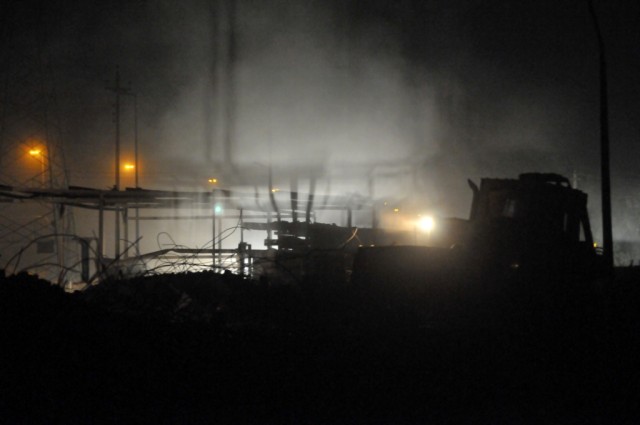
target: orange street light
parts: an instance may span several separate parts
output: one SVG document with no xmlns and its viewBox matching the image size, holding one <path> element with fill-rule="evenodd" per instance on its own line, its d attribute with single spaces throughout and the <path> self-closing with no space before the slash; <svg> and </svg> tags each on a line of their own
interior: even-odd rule
<svg viewBox="0 0 640 425">
<path fill-rule="evenodd" d="M 210 178 L 209 177 L 208 182 L 212 184 L 216 184 L 218 183 L 218 179 L 216 178 Z"/>
<path fill-rule="evenodd" d="M 133 164 L 128 163 L 124 165 L 124 169 L 128 171 L 136 170 L 135 169 L 135 165 Z"/>
<path fill-rule="evenodd" d="M 45 153 L 42 148 L 35 147 L 29 148 L 28 154 L 33 158 L 40 162 L 41 166 L 41 179 L 42 187 L 46 187 L 46 167 L 45 163 L 47 160 Z"/>
</svg>

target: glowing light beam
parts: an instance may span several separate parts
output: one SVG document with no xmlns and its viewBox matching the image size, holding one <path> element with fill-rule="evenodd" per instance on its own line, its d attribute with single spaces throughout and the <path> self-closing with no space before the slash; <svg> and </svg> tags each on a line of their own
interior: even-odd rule
<svg viewBox="0 0 640 425">
<path fill-rule="evenodd" d="M 419 229 L 423 232 L 427 233 L 431 233 L 433 230 L 435 226 L 435 222 L 432 216 L 420 216 L 417 224 Z"/>
</svg>

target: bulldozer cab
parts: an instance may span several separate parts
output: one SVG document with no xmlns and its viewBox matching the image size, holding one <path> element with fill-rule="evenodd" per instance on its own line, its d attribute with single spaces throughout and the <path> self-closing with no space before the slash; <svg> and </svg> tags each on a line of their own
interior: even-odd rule
<svg viewBox="0 0 640 425">
<path fill-rule="evenodd" d="M 542 270 L 561 273 L 585 271 L 592 266 L 595 255 L 595 250 L 587 210 L 587 195 L 583 192 L 573 188 L 565 177 L 555 174 L 528 173 L 520 175 L 518 179 L 482 179 L 480 187 L 470 182 L 474 194 L 470 217 L 471 233 L 469 243 L 476 251 L 481 248 L 485 261 L 499 268 L 526 269 L 527 274 Z"/>
</svg>

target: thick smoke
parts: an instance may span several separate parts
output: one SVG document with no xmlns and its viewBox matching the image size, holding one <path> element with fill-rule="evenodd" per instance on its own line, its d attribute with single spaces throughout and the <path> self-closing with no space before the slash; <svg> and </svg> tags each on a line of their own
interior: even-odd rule
<svg viewBox="0 0 640 425">
<path fill-rule="evenodd" d="M 573 72 L 585 68 L 584 47 L 573 65 L 561 56 L 573 48 L 581 30 L 590 30 L 585 20 L 569 39 L 555 35 L 567 9 L 537 11 L 532 7 L 511 8 L 491 3 L 485 6 L 432 2 L 343 2 L 225 1 L 207 2 L 194 0 L 183 3 L 138 3 L 78 14 L 89 19 L 75 26 L 84 39 L 76 47 L 82 54 L 82 73 L 102 76 L 91 95 L 109 99 L 104 80 L 113 80 L 115 65 L 119 65 L 123 82 L 139 95 L 143 160 L 148 184 L 189 181 L 185 174 L 191 173 L 196 185 L 229 157 L 239 165 L 261 163 L 284 169 L 317 166 L 328 173 L 347 164 L 368 164 L 368 174 L 380 163 L 410 164 L 416 169 L 418 189 L 427 191 L 425 198 L 461 197 L 453 204 L 467 204 L 466 177 L 511 176 L 526 171 L 584 172 L 574 161 L 576 148 L 580 148 L 580 157 L 597 155 L 597 149 L 585 147 L 584 136 L 597 129 L 592 124 L 585 133 L 584 121 L 595 122 L 595 103 L 594 89 L 576 89 L 569 79 L 586 80 Z M 111 105 L 105 101 L 102 113 L 78 139 L 94 139 L 102 158 L 111 156 L 112 138 Z M 124 140 L 131 140 L 131 106 L 126 104 L 123 115 Z M 527 35 L 519 33 L 516 27 L 532 18 Z M 233 61 L 229 57 L 231 22 L 233 22 Z M 379 186 L 390 185 L 387 169 Z M 587 19 L 586 10 L 570 19 Z M 233 108 L 230 117 L 225 110 L 230 102 Z M 461 214 L 459 206 L 447 213 Z M 448 185 L 463 189 L 450 192 Z M 592 81 L 596 71 L 586 74 Z M 572 100 L 579 94 L 578 106 Z"/>
<path fill-rule="evenodd" d="M 292 176 L 300 178 L 300 191 L 311 174 L 318 179 L 317 190 L 350 196 L 355 193 L 381 199 L 391 195 L 404 202 L 418 203 L 443 215 L 466 216 L 470 198 L 466 178 L 509 177 L 528 171 L 555 172 L 574 178 L 591 197 L 592 224 L 599 233 L 598 103 L 596 42 L 586 5 L 581 1 L 558 2 L 374 1 L 293 2 L 281 0 L 191 0 L 183 2 L 133 2 L 93 6 L 82 3 L 62 8 L 52 4 L 40 5 L 48 30 L 43 43 L 57 75 L 72 183 L 101 187 L 113 185 L 113 95 L 104 89 L 112 83 L 117 65 L 125 85 L 138 95 L 142 187 L 156 188 L 192 188 L 208 191 L 206 178 L 219 174 L 222 184 L 266 187 L 267 168 L 272 167 L 275 183 L 287 189 Z M 638 181 L 634 174 L 638 132 L 631 111 L 638 110 L 637 95 L 637 32 L 631 18 L 639 6 L 595 4 L 602 19 L 609 60 L 614 181 L 614 212 L 618 235 L 629 235 L 627 220 Z M 122 111 L 123 153 L 132 155 L 132 99 L 124 97 Z"/>
</svg>

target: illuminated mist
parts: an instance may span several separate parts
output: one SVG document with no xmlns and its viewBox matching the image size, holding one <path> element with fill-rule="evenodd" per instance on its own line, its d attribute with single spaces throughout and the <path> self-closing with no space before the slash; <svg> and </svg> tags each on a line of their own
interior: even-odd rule
<svg viewBox="0 0 640 425">
<path fill-rule="evenodd" d="M 288 191 L 295 176 L 300 192 L 307 192 L 314 177 L 318 194 L 371 197 L 412 204 L 439 215 L 467 217 L 470 199 L 466 178 L 515 177 L 522 172 L 554 172 L 568 176 L 590 195 L 590 209 L 596 237 L 600 233 L 597 106 L 597 71 L 595 44 L 586 6 L 580 0 L 566 3 L 435 1 L 323 1 L 191 0 L 183 2 L 133 2 L 116 5 L 88 5 L 81 2 L 59 11 L 55 6 L 40 5 L 50 29 L 45 47 L 57 74 L 71 183 L 102 188 L 113 186 L 113 147 L 112 96 L 106 89 L 118 66 L 123 80 L 138 97 L 141 187 L 209 191 L 208 178 L 217 177 L 221 187 L 267 192 L 269 167 L 275 185 Z M 639 148 L 628 143 L 639 135 L 628 111 L 638 107 L 631 76 L 638 67 L 630 53 L 637 36 L 628 31 L 627 10 L 611 8 L 598 4 L 611 45 L 612 137 L 624 149 L 613 147 L 615 232 L 617 237 L 638 239 L 638 230 L 625 212 L 636 203 L 632 158 Z M 130 99 L 123 99 L 123 155 L 132 156 L 133 108 Z M 344 224 L 340 215 L 323 217 L 323 221 Z M 193 233 L 192 224 L 175 224 L 182 232 Z M 357 225 L 370 226 L 368 214 Z"/>
</svg>

